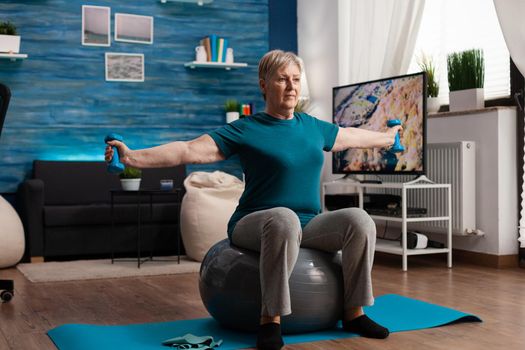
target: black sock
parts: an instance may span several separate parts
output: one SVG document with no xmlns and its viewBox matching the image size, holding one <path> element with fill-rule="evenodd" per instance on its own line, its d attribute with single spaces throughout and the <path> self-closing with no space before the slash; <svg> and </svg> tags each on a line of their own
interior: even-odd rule
<svg viewBox="0 0 525 350">
<path fill-rule="evenodd" d="M 383 339 L 389 336 L 389 331 L 387 328 L 383 327 L 372 320 L 365 315 L 362 315 L 350 321 L 343 320 L 343 329 L 346 331 L 358 334 L 365 337 Z"/>
<path fill-rule="evenodd" d="M 282 348 L 284 344 L 281 334 L 281 329 L 280 324 L 271 322 L 266 324 L 260 325 L 257 338 L 257 350 L 278 350 Z"/>
</svg>

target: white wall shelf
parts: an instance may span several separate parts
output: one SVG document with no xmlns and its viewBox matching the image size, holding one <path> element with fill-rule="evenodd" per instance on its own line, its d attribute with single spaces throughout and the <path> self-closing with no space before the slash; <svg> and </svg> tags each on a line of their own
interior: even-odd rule
<svg viewBox="0 0 525 350">
<path fill-rule="evenodd" d="M 234 63 L 212 62 L 203 62 L 191 61 L 193 62 L 188 62 L 183 65 L 186 67 L 188 67 L 193 69 L 198 68 L 210 68 L 232 70 L 230 69 L 243 68 L 248 66 L 248 64 L 246 63 Z"/>
<path fill-rule="evenodd" d="M 26 59 L 28 56 L 27 54 L 14 54 L 4 53 L 0 53 L 0 59 L 10 59 L 11 61 L 20 60 Z"/>
<path fill-rule="evenodd" d="M 378 239 L 376 245 L 376 251 L 399 255 L 402 255 L 402 270 L 407 272 L 407 256 L 414 255 L 444 253 L 448 253 L 447 265 L 450 269 L 452 266 L 452 219 L 451 184 L 435 184 L 424 177 L 421 177 L 416 180 L 404 183 L 389 183 L 387 182 L 379 184 L 369 183 L 362 183 L 351 180 L 339 180 L 342 184 L 341 188 L 338 193 L 357 193 L 359 197 L 359 206 L 362 210 L 364 206 L 364 192 L 366 188 L 373 188 L 377 189 L 394 188 L 401 190 L 401 211 L 402 215 L 400 217 L 394 216 L 370 215 L 373 219 L 397 222 L 401 222 L 401 242 L 397 241 L 384 240 Z M 448 226 L 447 231 L 447 243 L 445 248 L 407 249 L 407 224 L 413 222 L 423 222 L 425 221 L 446 221 Z M 409 217 L 407 213 L 408 201 L 407 190 L 428 189 L 430 188 L 447 190 L 447 216 L 435 216 Z M 324 195 L 328 193 L 327 188 L 335 182 L 325 182 L 322 187 L 322 207 L 325 211 Z"/>
<path fill-rule="evenodd" d="M 205 4 L 209 4 L 213 2 L 213 0 L 160 0 L 160 2 L 164 4 L 170 2 L 175 2 L 192 3 L 196 3 L 197 5 L 202 6 Z"/>
</svg>

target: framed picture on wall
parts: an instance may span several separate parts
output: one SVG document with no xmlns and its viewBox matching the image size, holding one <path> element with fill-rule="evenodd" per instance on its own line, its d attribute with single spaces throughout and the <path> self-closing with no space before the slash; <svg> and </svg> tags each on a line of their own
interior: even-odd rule
<svg viewBox="0 0 525 350">
<path fill-rule="evenodd" d="M 153 43 L 153 17 L 120 13 L 115 13 L 115 41 L 118 41 L 134 43 L 151 44 Z"/>
<path fill-rule="evenodd" d="M 110 46 L 110 15 L 111 11 L 110 7 L 83 5 L 82 8 L 82 45 L 93 46 Z"/>
<path fill-rule="evenodd" d="M 135 82 L 144 82 L 145 78 L 144 65 L 144 54 L 128 53 L 115 53 L 105 52 L 105 77 L 106 81 Z"/>
</svg>

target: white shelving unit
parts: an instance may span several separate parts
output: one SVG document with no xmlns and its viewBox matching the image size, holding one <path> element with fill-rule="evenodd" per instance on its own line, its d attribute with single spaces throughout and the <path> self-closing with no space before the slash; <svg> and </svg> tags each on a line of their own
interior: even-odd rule
<svg viewBox="0 0 525 350">
<path fill-rule="evenodd" d="M 334 182 L 323 183 L 322 190 L 323 208 L 324 210 L 324 197 L 326 193 L 331 192 L 326 189 L 331 186 L 339 186 L 340 190 L 337 193 L 341 194 L 346 193 L 357 193 L 359 197 L 359 207 L 363 209 L 363 196 L 365 189 L 369 188 L 382 189 L 401 189 L 401 217 L 371 215 L 372 219 L 396 222 L 401 222 L 401 245 L 396 241 L 378 239 L 376 243 L 376 251 L 378 251 L 402 256 L 402 270 L 407 272 L 407 263 L 409 255 L 417 255 L 443 253 L 448 253 L 447 265 L 450 269 L 452 266 L 452 237 L 451 184 L 435 184 L 423 176 L 413 181 L 404 183 L 362 183 L 352 180 L 341 180 Z M 408 217 L 407 214 L 407 191 L 411 190 L 426 189 L 431 189 L 433 188 L 446 190 L 448 199 L 448 215 L 436 217 Z M 424 221 L 448 221 L 447 240 L 446 248 L 407 249 L 407 229 L 408 223 Z"/>
<path fill-rule="evenodd" d="M 249 65 L 246 63 L 234 63 L 212 62 L 205 62 L 191 61 L 193 62 L 188 62 L 183 65 L 186 67 L 188 67 L 193 69 L 198 68 L 211 68 L 231 70 L 231 69 L 247 67 Z"/>
<path fill-rule="evenodd" d="M 4 53 L 0 53 L 0 59 L 10 59 L 11 61 L 20 60 L 26 59 L 28 56 L 27 54 L 14 54 Z"/>
</svg>

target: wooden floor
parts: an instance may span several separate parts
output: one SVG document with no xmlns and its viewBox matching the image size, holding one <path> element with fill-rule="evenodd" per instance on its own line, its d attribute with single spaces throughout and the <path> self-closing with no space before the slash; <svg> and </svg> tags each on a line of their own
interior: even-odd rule
<svg viewBox="0 0 525 350">
<path fill-rule="evenodd" d="M 462 264 L 447 270 L 444 255 L 442 260 L 424 257 L 409 258 L 409 270 L 404 274 L 400 268 L 400 258 L 376 259 L 373 274 L 375 295 L 395 293 L 454 308 L 477 315 L 483 319 L 484 323 L 465 323 L 431 329 L 391 334 L 386 340 L 374 340 L 362 338 L 299 344 L 286 346 L 288 350 L 389 349 L 525 349 L 525 269 L 495 269 Z M 197 274 L 99 280 L 79 282 L 44 283 L 30 283 L 14 268 L 0 270 L 0 278 L 15 279 L 15 296 L 11 303 L 0 304 L 0 350 L 16 349 L 27 350 L 56 349 L 46 334 L 47 330 L 66 323 L 122 324 L 166 321 L 206 317 L 207 313 L 200 300 L 197 283 Z"/>
</svg>

